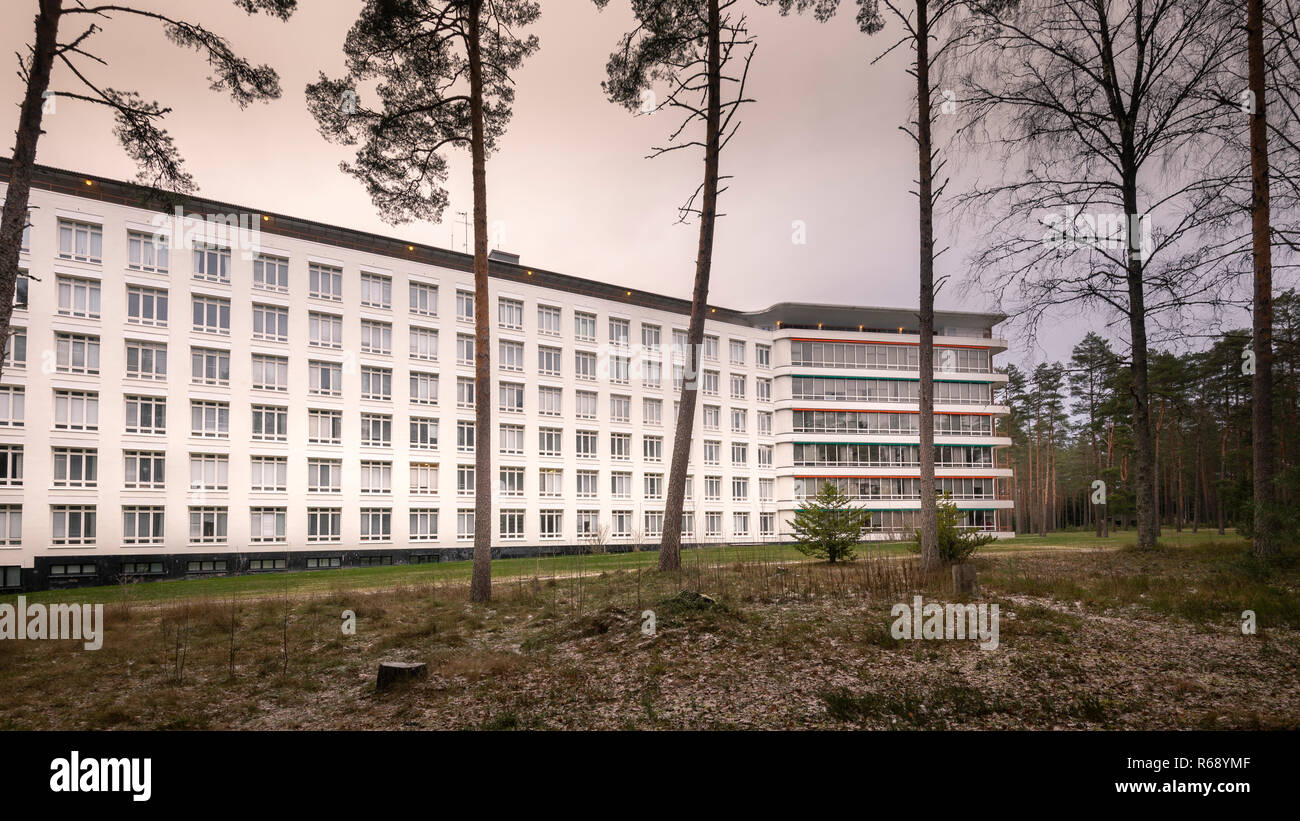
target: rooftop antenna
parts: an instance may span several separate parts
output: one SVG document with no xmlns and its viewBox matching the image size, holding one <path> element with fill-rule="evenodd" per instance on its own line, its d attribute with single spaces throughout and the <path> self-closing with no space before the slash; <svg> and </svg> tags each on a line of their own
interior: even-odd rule
<svg viewBox="0 0 1300 821">
<path fill-rule="evenodd" d="M 463 252 L 468 254 L 468 235 L 470 222 L 467 217 L 467 212 L 463 211 L 458 211 L 457 213 L 460 218 L 459 223 L 465 228 L 463 246 Z"/>
</svg>

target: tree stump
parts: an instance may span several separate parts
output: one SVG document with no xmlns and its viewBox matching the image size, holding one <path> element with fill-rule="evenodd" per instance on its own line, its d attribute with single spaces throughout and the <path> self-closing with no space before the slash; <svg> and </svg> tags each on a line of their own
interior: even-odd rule
<svg viewBox="0 0 1300 821">
<path fill-rule="evenodd" d="M 376 691 L 383 692 L 400 683 L 427 678 L 428 673 L 426 663 L 382 662 L 379 666 L 378 671 Z"/>
<path fill-rule="evenodd" d="M 969 561 L 952 565 L 952 576 L 954 593 L 958 595 L 973 596 L 977 594 L 978 588 L 975 565 Z"/>
</svg>

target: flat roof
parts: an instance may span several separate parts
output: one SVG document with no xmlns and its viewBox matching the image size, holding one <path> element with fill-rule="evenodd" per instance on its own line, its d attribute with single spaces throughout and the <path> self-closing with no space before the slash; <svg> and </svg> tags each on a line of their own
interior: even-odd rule
<svg viewBox="0 0 1300 821">
<path fill-rule="evenodd" d="M 87 199 L 172 214 L 179 205 L 188 215 L 246 213 L 258 215 L 261 232 L 466 272 L 473 272 L 473 255 L 422 243 L 319 222 L 119 180 L 37 164 L 33 169 L 32 188 Z M 710 304 L 708 319 L 752 327 L 781 324 L 859 325 L 866 314 L 874 325 L 909 326 L 916 318 L 916 309 L 781 302 L 759 311 L 746 312 Z M 489 260 L 489 275 L 498 279 L 536 285 L 689 316 L 692 301 L 511 262 L 497 257 Z M 994 325 L 1006 318 L 1003 314 L 936 311 L 936 326 L 950 321 Z M 12 158 L 0 156 L 0 181 L 10 181 Z"/>
</svg>

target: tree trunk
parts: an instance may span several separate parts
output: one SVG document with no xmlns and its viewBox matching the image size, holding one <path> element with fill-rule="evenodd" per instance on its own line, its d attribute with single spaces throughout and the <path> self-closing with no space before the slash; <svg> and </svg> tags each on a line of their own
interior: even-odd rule
<svg viewBox="0 0 1300 821">
<path fill-rule="evenodd" d="M 1154 451 L 1151 431 L 1147 339 L 1145 324 L 1145 309 L 1143 263 L 1139 250 L 1133 245 L 1135 223 L 1138 217 L 1136 171 L 1131 164 L 1125 163 L 1123 192 L 1126 216 L 1129 221 L 1129 240 L 1127 275 L 1129 298 L 1129 319 L 1131 338 L 1131 356 L 1134 452 L 1134 479 L 1137 522 L 1137 548 L 1154 549 L 1160 532 L 1155 506 L 1157 490 L 1154 473 Z M 1124 153 L 1133 154 L 1130 147 Z"/>
<path fill-rule="evenodd" d="M 491 601 L 491 552 L 493 524 L 491 458 L 491 429 L 490 308 L 485 157 L 483 86 L 480 35 L 482 0 L 470 0 L 467 27 L 468 52 L 471 97 L 471 135 L 474 237 L 475 329 L 475 521 L 472 575 L 470 597 L 473 602 Z"/>
<path fill-rule="evenodd" d="M 936 485 L 935 476 L 933 347 L 934 325 L 934 287 L 933 188 L 933 154 L 931 130 L 932 111 L 930 82 L 928 0 L 917 0 L 916 32 L 917 132 L 919 167 L 918 180 L 920 249 L 919 282 L 919 423 L 921 551 L 922 572 L 929 573 L 939 570 L 941 563 L 938 546 Z"/>
<path fill-rule="evenodd" d="M 679 411 L 676 419 L 663 533 L 660 539 L 659 571 L 675 571 L 681 568 L 681 533 L 687 465 L 691 447 L 698 388 L 700 350 L 703 343 L 718 194 L 721 110 L 721 50 L 720 43 L 721 15 L 718 0 L 709 0 L 708 12 L 706 146 L 696 269 Z"/>
<path fill-rule="evenodd" d="M 61 10 L 61 0 L 41 0 L 35 23 L 36 40 L 12 155 L 11 171 L 0 221 L 0 345 L 8 345 L 22 236 L 27 223 L 30 188 L 44 109 L 44 103 L 57 46 L 57 36 Z"/>
<path fill-rule="evenodd" d="M 1256 557 L 1279 555 L 1282 549 L 1276 539 L 1274 474 L 1272 300 L 1269 169 L 1267 135 L 1265 70 L 1263 38 L 1263 0 L 1247 0 L 1247 34 L 1250 89 L 1254 99 L 1254 111 L 1250 118 L 1250 142 L 1252 186 L 1252 229 L 1254 282 L 1253 305 L 1253 344 L 1255 360 L 1252 389 L 1254 524 L 1253 546 Z"/>
</svg>

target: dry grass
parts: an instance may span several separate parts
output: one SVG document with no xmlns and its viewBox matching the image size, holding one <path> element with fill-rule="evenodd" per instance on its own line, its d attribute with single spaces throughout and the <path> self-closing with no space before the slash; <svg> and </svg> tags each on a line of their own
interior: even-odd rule
<svg viewBox="0 0 1300 821">
<path fill-rule="evenodd" d="M 1205 545 L 1137 554 L 1128 551 L 995 555 L 979 560 L 983 597 L 1001 606 L 1001 647 L 983 652 L 973 642 L 897 641 L 889 635 L 890 608 L 917 593 L 949 601 L 942 584 L 923 581 L 912 558 L 873 558 L 842 566 L 762 560 L 694 565 L 678 575 L 627 569 L 593 576 L 521 577 L 497 585 L 491 606 L 471 606 L 463 581 L 410 585 L 383 591 L 341 590 L 249 600 L 200 597 L 168 605 L 110 604 L 104 649 L 87 653 L 75 642 L 0 642 L 0 728 L 80 729 L 461 728 L 497 729 L 810 728 L 1071 728 L 1300 727 L 1300 619 L 1295 614 L 1298 573 L 1293 565 L 1267 568 L 1242 561 L 1238 546 Z M 385 660 L 426 661 L 430 677 L 381 696 L 374 695 L 375 667 Z M 1256 609 L 1261 632 L 1244 637 L 1237 626 L 1242 609 Z M 655 611 L 657 636 L 642 634 L 644 610 Z M 340 630 L 345 609 L 357 614 L 356 636 Z"/>
</svg>

